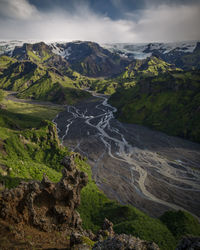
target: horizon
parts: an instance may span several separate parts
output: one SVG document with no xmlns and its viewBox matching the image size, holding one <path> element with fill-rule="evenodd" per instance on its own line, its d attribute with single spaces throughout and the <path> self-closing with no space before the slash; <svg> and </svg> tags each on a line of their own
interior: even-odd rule
<svg viewBox="0 0 200 250">
<path fill-rule="evenodd" d="M 54 40 L 47 41 L 43 40 L 31 39 L 0 39 L 0 43 L 7 42 L 16 42 L 29 43 L 31 44 L 36 43 L 40 43 L 42 42 L 46 44 L 57 43 L 68 43 L 85 42 L 89 42 L 96 43 L 100 45 L 113 44 L 142 44 L 140 45 L 145 44 L 145 45 L 148 44 L 173 44 L 178 43 L 176 44 L 183 43 L 195 43 L 200 42 L 200 39 L 194 40 L 185 40 L 173 41 L 161 42 L 157 41 L 135 42 L 108 42 L 102 43 L 90 40 Z"/>
<path fill-rule="evenodd" d="M 200 17 L 200 2 L 197 0 L 148 0 L 76 0 L 72 1 L 68 0 L 45 0 L 41 1 L 35 0 L 0 0 L 0 36 L 2 40 L 21 40 L 23 41 L 32 40 L 48 42 L 61 41 L 69 42 L 78 40 L 83 41 L 93 41 L 101 44 L 110 43 L 168 43 L 196 41 L 200 40 L 200 33 L 199 29 Z"/>
</svg>

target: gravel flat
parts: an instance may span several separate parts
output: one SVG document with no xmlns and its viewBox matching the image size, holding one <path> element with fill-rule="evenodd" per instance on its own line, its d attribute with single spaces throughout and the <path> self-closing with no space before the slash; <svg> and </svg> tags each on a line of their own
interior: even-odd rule
<svg viewBox="0 0 200 250">
<path fill-rule="evenodd" d="M 109 105 L 105 96 L 98 96 L 88 101 L 80 103 L 74 106 L 68 106 L 65 111 L 60 113 L 54 120 L 57 126 L 62 143 L 74 151 L 79 152 L 87 157 L 89 163 L 92 167 L 93 177 L 97 184 L 110 198 L 118 200 L 121 204 L 131 204 L 149 214 L 156 217 L 160 216 L 162 213 L 170 209 L 190 211 L 195 216 L 200 217 L 200 144 L 195 143 L 176 137 L 169 136 L 163 133 L 146 128 L 138 125 L 121 123 L 114 118 L 115 108 Z"/>
</svg>

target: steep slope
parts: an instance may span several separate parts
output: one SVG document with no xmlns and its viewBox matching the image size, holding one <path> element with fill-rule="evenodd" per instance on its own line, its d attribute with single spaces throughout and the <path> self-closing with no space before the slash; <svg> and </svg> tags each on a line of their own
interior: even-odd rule
<svg viewBox="0 0 200 250">
<path fill-rule="evenodd" d="M 23 91 L 20 92 L 17 96 L 20 98 L 26 98 L 38 100 L 51 101 L 55 103 L 62 104 L 72 104 L 85 98 L 91 97 L 89 93 L 80 89 L 75 88 L 74 82 L 66 77 L 61 77 L 53 72 L 49 70 L 50 71 L 47 71 L 45 75 L 41 77 L 38 81 L 33 84 L 28 88 Z M 75 86 L 79 87 L 79 83 Z"/>
<path fill-rule="evenodd" d="M 10 65 L 16 61 L 15 59 L 7 56 L 0 56 L 0 76 L 2 72 L 2 71 Z"/>
<path fill-rule="evenodd" d="M 121 120 L 125 122 L 141 124 L 149 126 L 158 130 L 160 130 L 172 135 L 176 135 L 199 142 L 200 142 L 200 118 L 199 114 L 200 100 L 200 71 L 192 71 L 190 72 L 179 72 L 167 73 L 154 78 L 148 78 L 138 81 L 135 86 L 126 90 L 123 88 L 119 89 L 110 99 L 110 103 L 118 108 L 117 117 Z"/>
<path fill-rule="evenodd" d="M 107 79 L 105 80 L 93 81 L 91 84 L 91 89 L 96 91 L 99 92 L 107 94 L 113 94 L 116 90 L 118 87 L 127 88 L 134 86 L 139 80 L 144 79 L 150 77 L 155 77 L 159 75 L 164 73 L 176 71 L 177 72 L 182 71 L 181 69 L 177 68 L 172 64 L 167 63 L 158 57 L 156 56 L 152 56 L 142 60 L 133 60 L 124 70 L 120 75 L 114 78 Z"/>
<path fill-rule="evenodd" d="M 84 75 L 92 77 L 105 77 L 118 74 L 122 72 L 125 66 L 131 61 L 125 58 L 122 58 L 118 55 L 111 52 L 103 48 L 96 43 L 92 42 L 83 42 L 79 41 L 77 42 L 72 42 L 64 44 L 52 44 L 53 51 L 61 55 L 69 62 L 72 69 Z"/>
<path fill-rule="evenodd" d="M 41 42 L 39 43 L 31 44 L 25 43 L 21 46 L 16 46 L 14 50 L 13 49 L 12 57 L 13 57 L 19 60 L 29 60 L 37 62 L 43 62 L 47 60 L 53 56 L 54 55 L 52 52 L 51 48 L 43 42 Z"/>
<path fill-rule="evenodd" d="M 142 60 L 136 60 L 134 61 L 130 64 L 119 78 L 125 79 L 142 78 L 153 76 L 156 76 L 163 73 L 170 72 L 175 70 L 179 70 L 174 65 L 167 63 L 160 58 L 155 56 L 151 56 L 146 59 Z"/>
<path fill-rule="evenodd" d="M 53 54 L 50 47 L 43 43 L 36 44 L 24 44 L 23 47 L 17 47 L 13 52 L 13 58 L 2 56 L 0 58 L 0 67 L 1 71 L 0 78 L 0 88 L 7 89 L 5 90 L 19 91 L 18 97 L 23 98 L 29 98 L 45 100 L 66 104 L 66 103 L 70 104 L 78 100 L 89 96 L 88 93 L 81 90 L 82 87 L 87 86 L 89 79 L 84 77 L 70 69 L 65 59 L 60 56 Z"/>
<path fill-rule="evenodd" d="M 37 66 L 38 65 L 34 63 L 29 61 L 22 61 L 20 62 L 15 62 L 11 64 L 6 68 L 5 68 L 0 76 L 0 87 L 8 90 L 19 91 L 20 91 L 27 88 L 45 74 L 45 71 Z"/>
</svg>

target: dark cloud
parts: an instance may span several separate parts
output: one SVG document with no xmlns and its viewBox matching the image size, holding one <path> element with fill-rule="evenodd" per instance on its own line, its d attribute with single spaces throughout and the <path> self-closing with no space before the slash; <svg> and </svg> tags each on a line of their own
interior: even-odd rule
<svg viewBox="0 0 200 250">
<path fill-rule="evenodd" d="M 3 39 L 23 39 L 52 40 L 91 40 L 99 42 L 138 42 L 161 41 L 194 40 L 200 39 L 199 27 L 200 19 L 200 2 L 196 0 L 173 0 L 116 0 L 0 0 L 0 37 Z"/>
<path fill-rule="evenodd" d="M 120 19 L 125 17 L 127 12 L 137 12 L 144 9 L 151 7 L 153 7 L 163 5 L 188 5 L 195 4 L 199 3 L 199 0 L 29 0 L 30 3 L 34 5 L 40 10 L 45 11 L 49 11 L 56 8 L 57 9 L 59 8 L 64 9 L 68 11 L 74 11 L 77 7 L 78 6 L 82 5 L 86 5 L 90 8 L 96 13 L 103 14 L 101 15 L 106 15 L 111 18 L 117 20 L 115 19 Z"/>
</svg>

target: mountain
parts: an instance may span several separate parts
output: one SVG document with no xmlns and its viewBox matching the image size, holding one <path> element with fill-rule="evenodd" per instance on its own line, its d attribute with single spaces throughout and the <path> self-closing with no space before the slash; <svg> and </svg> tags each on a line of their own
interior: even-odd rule
<svg viewBox="0 0 200 250">
<path fill-rule="evenodd" d="M 42 42 L 35 44 L 25 44 L 21 47 L 15 47 L 12 53 L 12 57 L 0 56 L 0 87 L 7 90 L 19 91 L 18 97 L 52 101 L 56 103 L 68 104 L 73 103 L 78 100 L 89 96 L 90 94 L 80 89 L 89 83 L 87 78 L 72 70 L 66 60 L 60 56 L 54 54 L 49 46 Z"/>
<path fill-rule="evenodd" d="M 103 46 L 111 51 L 111 52 L 116 53 L 127 58 L 134 59 L 144 59 L 148 57 L 153 55 L 158 56 L 165 61 L 169 63 L 174 64 L 178 67 L 185 69 L 198 69 L 200 68 L 198 63 L 200 58 L 199 55 L 199 41 L 194 41 L 192 42 L 187 42 L 165 43 L 152 43 L 130 44 L 105 44 L 101 46 Z"/>
<path fill-rule="evenodd" d="M 157 76 L 164 73 L 173 71 L 178 70 L 173 64 L 170 64 L 166 62 L 160 58 L 156 56 L 152 56 L 142 60 L 135 60 L 130 64 L 126 67 L 125 71 L 118 77 L 120 78 L 133 80 L 135 78 L 140 77 L 138 78 L 143 78 L 153 76 Z"/>
<path fill-rule="evenodd" d="M 69 63 L 71 68 L 81 74 L 92 77 L 106 77 L 118 74 L 122 72 L 125 66 L 131 61 L 125 58 L 121 58 L 118 54 L 113 53 L 108 50 L 103 48 L 96 43 L 92 42 L 84 42 L 78 41 L 76 42 L 65 43 L 61 44 L 57 43 L 51 44 L 52 50 L 53 52 L 58 54 L 65 58 Z"/>
<path fill-rule="evenodd" d="M 12 53 L 15 47 L 18 46 L 22 46 L 24 42 L 25 41 L 21 41 L 15 40 L 7 41 L 1 40 L 0 43 L 0 55 L 5 54 L 11 56 L 12 56 Z"/>
<path fill-rule="evenodd" d="M 116 90 L 116 89 L 121 87 L 126 88 L 128 88 L 135 85 L 139 80 L 144 79 L 150 77 L 156 77 L 164 73 L 176 71 L 176 72 L 183 71 L 180 69 L 175 67 L 175 65 L 167 63 L 160 58 L 156 56 L 152 56 L 145 59 L 140 60 L 138 59 L 134 59 L 124 70 L 120 75 L 114 78 L 104 80 L 94 81 L 91 83 L 90 88 L 93 90 L 106 94 L 113 94 Z"/>
<path fill-rule="evenodd" d="M 200 108 L 200 71 L 189 71 L 187 72 L 177 71 L 169 73 L 161 74 L 156 77 L 151 77 L 139 80 L 135 85 L 130 88 L 126 89 L 123 87 L 110 97 L 110 103 L 118 108 L 117 116 L 121 121 L 145 125 L 172 135 L 180 136 L 200 143 L 200 114 L 199 116 Z"/>
<path fill-rule="evenodd" d="M 91 77 L 106 77 L 115 76 L 121 73 L 128 64 L 134 59 L 144 59 L 153 55 L 158 57 L 168 63 L 173 64 L 178 68 L 187 69 L 200 69 L 199 62 L 199 41 L 168 43 L 156 43 L 128 44 L 118 43 L 98 45 L 97 43 L 85 41 L 77 41 L 66 43 L 58 43 L 58 42 L 46 44 L 42 42 L 34 44 L 30 43 L 24 43 L 22 47 L 22 41 L 16 41 L 6 42 L 2 41 L 0 44 L 0 52 L 19 59 L 30 59 L 34 61 L 49 63 L 55 61 L 59 61 L 59 66 L 61 62 L 58 56 L 56 59 L 55 55 L 59 55 L 64 59 L 62 63 L 67 64 L 75 71 L 76 71 L 83 75 Z M 14 45 L 21 45 L 19 46 L 14 48 Z"/>
</svg>

